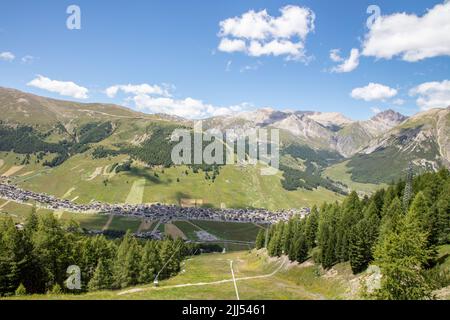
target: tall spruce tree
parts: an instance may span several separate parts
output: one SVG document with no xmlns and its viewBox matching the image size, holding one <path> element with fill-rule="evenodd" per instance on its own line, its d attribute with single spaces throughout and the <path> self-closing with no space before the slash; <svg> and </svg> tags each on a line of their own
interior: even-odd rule
<svg viewBox="0 0 450 320">
<path fill-rule="evenodd" d="M 389 230 L 377 245 L 375 249 L 375 254 L 376 264 L 380 266 L 383 275 L 381 285 L 381 289 L 375 292 L 375 297 L 380 299 L 395 300 L 406 300 L 431 299 L 431 289 L 423 274 L 424 266 L 429 261 L 429 252 L 427 249 L 427 235 L 423 231 L 415 215 L 410 212 L 406 217 L 402 217 L 397 228 Z"/>
<path fill-rule="evenodd" d="M 94 291 L 110 289 L 112 286 L 112 268 L 111 264 L 109 260 L 105 260 L 102 258 L 100 258 L 94 273 L 88 284 L 89 291 Z"/>
<path fill-rule="evenodd" d="M 260 229 L 258 233 L 256 238 L 255 245 L 256 249 L 258 249 L 258 250 L 264 247 L 265 245 L 265 240 L 266 230 L 264 229 Z"/>
</svg>

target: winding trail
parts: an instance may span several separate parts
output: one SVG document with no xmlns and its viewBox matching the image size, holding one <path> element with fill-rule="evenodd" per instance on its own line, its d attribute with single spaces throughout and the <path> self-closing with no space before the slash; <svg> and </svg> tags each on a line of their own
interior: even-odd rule
<svg viewBox="0 0 450 320">
<path fill-rule="evenodd" d="M 174 285 L 165 286 L 159 287 L 141 288 L 137 288 L 125 291 L 119 292 L 118 295 L 122 295 L 139 292 L 151 290 L 160 290 L 176 288 L 191 287 L 202 286 L 215 285 L 234 282 L 235 283 L 238 281 L 245 281 L 249 280 L 267 278 L 275 276 L 286 264 L 287 260 L 285 256 L 281 261 L 280 265 L 271 273 L 262 275 L 234 278 L 234 271 L 231 279 L 226 279 L 217 281 L 207 282 L 190 283 Z M 232 267 L 232 263 L 230 266 Z"/>
<path fill-rule="evenodd" d="M 237 300 L 240 300 L 239 294 L 236 281 L 233 268 L 233 260 L 231 260 L 230 263 L 230 267 L 232 275 L 232 277 L 233 281 L 236 294 Z"/>
</svg>

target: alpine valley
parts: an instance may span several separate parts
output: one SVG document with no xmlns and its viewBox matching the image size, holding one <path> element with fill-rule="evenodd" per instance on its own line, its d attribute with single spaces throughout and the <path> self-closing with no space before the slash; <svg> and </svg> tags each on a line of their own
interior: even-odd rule
<svg viewBox="0 0 450 320">
<path fill-rule="evenodd" d="M 185 205 L 198 204 L 212 207 L 243 208 L 252 207 L 272 210 L 303 207 L 341 199 L 353 190 L 363 194 L 370 194 L 381 186 L 402 179 L 410 164 L 415 172 L 433 171 L 450 166 L 450 107 L 425 111 L 408 118 L 392 110 L 382 112 L 365 121 L 354 121 L 338 113 L 325 113 L 305 111 L 280 111 L 267 108 L 206 119 L 203 123 L 204 129 L 220 129 L 275 128 L 280 130 L 280 173 L 274 176 L 260 176 L 259 166 L 174 166 L 170 157 L 173 144 L 169 139 L 175 128 L 193 128 L 193 121 L 163 114 L 147 115 L 120 106 L 96 103 L 86 104 L 50 99 L 6 88 L 0 88 L 0 174 L 23 189 L 50 194 L 79 203 L 88 203 L 94 200 L 111 203 L 158 203 Z"/>
</svg>

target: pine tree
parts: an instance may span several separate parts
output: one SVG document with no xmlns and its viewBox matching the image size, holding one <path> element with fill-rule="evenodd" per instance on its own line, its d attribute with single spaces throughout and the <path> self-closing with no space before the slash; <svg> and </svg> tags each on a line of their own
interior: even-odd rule
<svg viewBox="0 0 450 320">
<path fill-rule="evenodd" d="M 256 249 L 258 249 L 258 250 L 264 247 L 265 243 L 265 238 L 266 230 L 264 229 L 260 229 L 257 235 L 257 236 L 255 244 Z"/>
<path fill-rule="evenodd" d="M 436 238 L 437 244 L 441 245 L 443 244 L 450 243 L 450 183 L 450 179 L 446 186 L 445 191 L 441 192 L 439 197 L 435 204 L 434 210 L 436 218 Z"/>
<path fill-rule="evenodd" d="M 345 200 L 341 207 L 342 209 L 339 216 L 340 218 L 338 224 L 337 236 L 336 251 L 337 258 L 342 262 L 349 261 L 349 250 L 350 240 L 352 236 L 353 231 L 351 227 L 357 224 L 362 217 L 361 210 L 361 204 L 358 196 L 356 192 L 352 192 Z"/>
<path fill-rule="evenodd" d="M 34 253 L 39 260 L 39 264 L 44 274 L 43 278 L 47 290 L 58 284 L 63 283 L 66 278 L 66 273 L 67 267 L 73 263 L 69 259 L 72 243 L 68 241 L 60 224 L 51 212 L 50 213 L 40 217 L 37 230 L 33 235 L 34 249 Z"/>
<path fill-rule="evenodd" d="M 107 261 L 105 262 L 103 258 L 100 258 L 94 273 L 88 284 L 88 291 L 96 291 L 101 290 L 110 289 L 112 285 L 112 272 L 110 263 Z"/>
<path fill-rule="evenodd" d="M 296 261 L 300 263 L 304 262 L 308 256 L 308 247 L 305 234 L 305 222 L 306 221 L 302 220 L 297 223 L 295 234 L 295 237 L 290 241 L 293 241 L 293 244 L 290 249 L 289 254 L 289 259 L 292 261 Z"/>
<path fill-rule="evenodd" d="M 384 213 L 381 221 L 380 234 L 381 239 L 386 234 L 392 231 L 396 231 L 404 214 L 400 200 L 397 196 L 391 202 L 389 207 L 384 209 Z"/>
<path fill-rule="evenodd" d="M 397 300 L 406 300 L 431 299 L 431 290 L 423 274 L 423 267 L 429 259 L 429 253 L 427 249 L 427 236 L 420 227 L 414 215 L 408 213 L 408 217 L 403 217 L 400 222 L 398 228 L 389 230 L 377 245 L 375 251 L 376 264 L 380 266 L 383 275 L 382 279 L 381 288 L 375 293 L 375 297 L 380 299 Z"/>
<path fill-rule="evenodd" d="M 113 287 L 118 288 L 122 288 L 128 286 L 130 279 L 128 271 L 128 267 L 127 263 L 129 262 L 127 258 L 130 250 L 132 250 L 133 246 L 133 238 L 130 231 L 127 231 L 117 251 L 116 259 L 115 259 L 113 271 Z"/>
<path fill-rule="evenodd" d="M 154 279 L 156 275 L 162 267 L 158 251 L 155 242 L 151 241 L 147 241 L 143 249 L 142 257 L 140 263 L 140 270 L 139 283 L 151 283 Z"/>
<path fill-rule="evenodd" d="M 373 201 L 366 210 L 363 219 L 357 223 L 357 225 L 353 227 L 352 237 L 350 243 L 350 263 L 353 273 L 356 274 L 365 270 L 373 258 L 372 251 L 378 237 L 379 221 L 376 204 Z"/>
<path fill-rule="evenodd" d="M 309 250 L 313 249 L 316 245 L 316 238 L 318 230 L 318 226 L 319 214 L 318 210 L 316 206 L 313 206 L 309 215 L 307 216 L 305 233 L 306 241 L 308 249 Z"/>
</svg>

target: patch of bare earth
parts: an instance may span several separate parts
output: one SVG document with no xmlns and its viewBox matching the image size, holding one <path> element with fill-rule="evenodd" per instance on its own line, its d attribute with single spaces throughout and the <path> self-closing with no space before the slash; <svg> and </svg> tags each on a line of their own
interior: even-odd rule
<svg viewBox="0 0 450 320">
<path fill-rule="evenodd" d="M 186 236 L 178 227 L 171 223 L 167 223 L 166 225 L 165 223 L 165 233 L 169 235 L 173 238 L 175 239 L 182 238 L 183 240 L 187 240 L 187 238 Z"/>
</svg>

